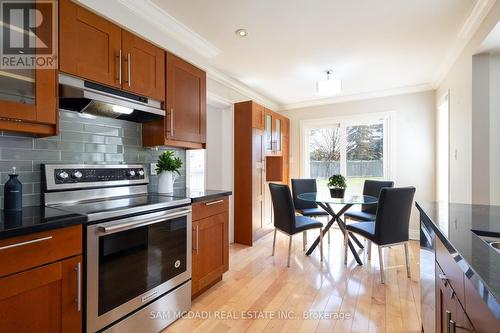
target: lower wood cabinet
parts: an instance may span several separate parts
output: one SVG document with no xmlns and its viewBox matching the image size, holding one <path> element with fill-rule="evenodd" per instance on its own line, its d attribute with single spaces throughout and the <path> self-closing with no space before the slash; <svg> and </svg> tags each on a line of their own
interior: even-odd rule
<svg viewBox="0 0 500 333">
<path fill-rule="evenodd" d="M 193 204 L 193 222 L 192 226 L 193 230 L 192 253 L 192 297 L 195 297 L 222 279 L 222 274 L 228 270 L 228 262 L 229 242 L 228 231 L 229 213 L 228 198 L 221 199 L 217 199 Z"/>
<path fill-rule="evenodd" d="M 77 255 L 53 262 L 39 262 L 39 266 L 17 272 L 0 278 L 0 333 L 29 333 L 33 332 L 42 333 L 64 332 L 71 333 L 77 333 L 82 331 L 82 270 L 83 264 L 80 245 Z M 3 243 L 21 244 L 14 248 L 7 248 L 5 252 L 14 249 L 22 249 L 25 243 L 28 248 L 34 244 L 44 245 L 43 241 L 36 243 L 16 242 L 18 237 L 0 241 L 0 253 L 4 251 Z M 81 225 L 78 229 L 71 227 L 54 231 L 55 236 L 65 229 L 78 233 L 81 240 Z M 30 251 L 25 254 L 18 251 L 20 261 L 27 261 L 22 257 L 36 254 Z M 52 250 L 49 243 L 47 248 L 40 247 L 38 251 L 58 252 L 57 248 Z M 29 235 L 35 240 L 43 239 L 39 234 Z M 23 240 L 28 236 L 22 236 Z"/>
</svg>

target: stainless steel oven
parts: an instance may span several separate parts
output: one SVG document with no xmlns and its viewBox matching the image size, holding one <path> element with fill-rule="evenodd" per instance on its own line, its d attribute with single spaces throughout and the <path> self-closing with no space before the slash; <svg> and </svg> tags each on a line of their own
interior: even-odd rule
<svg viewBox="0 0 500 333">
<path fill-rule="evenodd" d="M 184 283 L 190 283 L 191 273 L 191 208 L 188 206 L 90 225 L 87 230 L 87 332 L 96 332 L 123 318 L 135 310 L 165 294 Z M 160 331 L 164 326 L 163 322 L 159 327 Z"/>
</svg>

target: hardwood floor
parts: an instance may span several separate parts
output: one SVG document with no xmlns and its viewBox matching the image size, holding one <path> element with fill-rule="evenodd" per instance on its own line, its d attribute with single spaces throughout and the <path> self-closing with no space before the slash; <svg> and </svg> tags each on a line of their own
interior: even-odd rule
<svg viewBox="0 0 500 333">
<path fill-rule="evenodd" d="M 412 279 L 407 279 L 403 246 L 384 249 L 384 261 L 386 269 L 386 285 L 380 283 L 377 250 L 373 247 L 371 263 L 367 261 L 366 252 L 359 252 L 364 265 L 358 266 L 350 253 L 347 267 L 343 263 L 342 233 L 337 229 L 331 229 L 331 245 L 324 238 L 324 263 L 320 262 L 319 249 L 310 257 L 305 256 L 302 250 L 302 235 L 295 235 L 292 250 L 291 268 L 286 267 L 288 244 L 288 237 L 278 232 L 275 257 L 271 257 L 272 247 L 272 234 L 267 235 L 250 247 L 235 244 L 230 246 L 230 267 L 223 280 L 193 301 L 192 311 L 187 318 L 180 319 L 162 332 L 355 332 L 420 332 L 419 266 L 418 262 L 419 244 L 415 241 L 410 242 Z M 332 315 L 346 314 L 344 319 L 328 319 L 326 315 Z M 308 235 L 308 240 L 311 244 L 317 234 L 311 231 Z M 260 313 L 260 318 L 242 319 L 243 315 L 254 317 Z M 324 313 L 323 317 L 312 317 Z M 308 319 L 304 313 L 310 314 Z"/>
</svg>

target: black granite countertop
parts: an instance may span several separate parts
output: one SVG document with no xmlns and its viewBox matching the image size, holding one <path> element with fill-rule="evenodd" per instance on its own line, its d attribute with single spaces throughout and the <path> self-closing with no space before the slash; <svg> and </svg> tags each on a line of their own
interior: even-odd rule
<svg viewBox="0 0 500 333">
<path fill-rule="evenodd" d="M 1 209 L 0 214 L 0 239 L 3 239 L 11 237 L 25 235 L 38 232 L 59 228 L 85 223 L 87 221 L 87 217 L 82 215 L 76 214 L 53 208 L 42 206 L 34 206 L 30 207 L 23 207 L 22 211 L 14 213 L 7 213 Z"/>
<path fill-rule="evenodd" d="M 231 191 L 222 190 L 202 189 L 193 189 L 185 188 L 183 189 L 174 189 L 173 193 L 162 194 L 162 195 L 175 197 L 182 198 L 190 198 L 192 203 L 209 200 L 212 200 L 220 197 L 233 195 Z"/>
<path fill-rule="evenodd" d="M 455 260 L 466 276 L 473 284 L 483 299 L 494 313 L 500 314 L 500 254 L 485 241 L 483 237 L 496 237 L 500 239 L 500 206 L 477 205 L 449 203 L 445 204 L 433 202 L 434 203 L 416 203 L 417 207 L 422 214 L 426 225 L 430 225 L 438 237 L 453 255 Z"/>
</svg>

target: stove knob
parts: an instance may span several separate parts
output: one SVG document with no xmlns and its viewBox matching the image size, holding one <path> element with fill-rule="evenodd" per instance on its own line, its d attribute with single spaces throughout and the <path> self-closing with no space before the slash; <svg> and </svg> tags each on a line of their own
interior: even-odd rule
<svg viewBox="0 0 500 333">
<path fill-rule="evenodd" d="M 78 171 L 76 171 L 72 173 L 72 178 L 77 179 L 81 179 L 83 175 L 82 172 Z"/>
<path fill-rule="evenodd" d="M 137 174 L 136 173 L 134 170 L 130 170 L 127 172 L 128 176 L 133 177 Z"/>
<path fill-rule="evenodd" d="M 59 172 L 56 176 L 59 180 L 63 180 L 63 181 L 67 179 L 69 176 L 67 172 L 66 171 L 63 171 Z"/>
<path fill-rule="evenodd" d="M 138 171 L 139 176 L 144 176 L 144 169 L 143 171 L 142 169 Z"/>
</svg>

